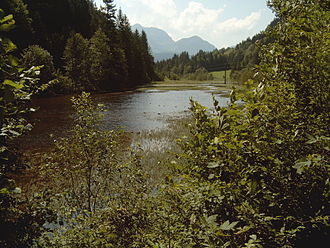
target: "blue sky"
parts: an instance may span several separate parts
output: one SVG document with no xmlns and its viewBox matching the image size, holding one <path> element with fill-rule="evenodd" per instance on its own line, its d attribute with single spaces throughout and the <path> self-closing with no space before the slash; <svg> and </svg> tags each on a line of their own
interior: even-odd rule
<svg viewBox="0 0 330 248">
<path fill-rule="evenodd" d="M 130 21 L 131 25 L 138 23 L 146 27 L 156 27 L 165 30 L 174 40 L 197 35 L 208 41 L 219 48 L 231 46 L 235 45 L 248 37 L 250 37 L 264 29 L 274 18 L 274 13 L 266 6 L 266 0 L 114 0 L 117 9 L 121 8 L 123 12 L 127 15 Z M 94 1 L 99 4 L 103 0 Z"/>
</svg>

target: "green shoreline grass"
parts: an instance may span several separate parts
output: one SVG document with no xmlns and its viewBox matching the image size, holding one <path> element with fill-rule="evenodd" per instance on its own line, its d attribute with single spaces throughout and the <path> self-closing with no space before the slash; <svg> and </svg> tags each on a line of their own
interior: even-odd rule
<svg viewBox="0 0 330 248">
<path fill-rule="evenodd" d="M 132 133 L 132 140 L 131 145 L 135 151 L 137 151 L 140 157 L 141 155 L 141 163 L 144 169 L 148 171 L 151 176 L 152 180 L 156 183 L 162 181 L 165 177 L 171 173 L 169 166 L 173 160 L 175 160 L 178 153 L 182 150 L 178 144 L 178 139 L 189 135 L 189 131 L 188 124 L 191 123 L 191 116 L 181 116 L 183 117 L 171 118 L 165 119 L 168 124 L 166 127 L 154 130 L 147 130 L 139 132 Z"/>
<path fill-rule="evenodd" d="M 163 91 L 176 90 L 180 91 L 181 90 L 210 90 L 214 91 L 215 88 L 219 88 L 217 89 L 224 91 L 228 91 L 232 89 L 234 87 L 238 88 L 242 86 L 241 85 L 236 83 L 230 83 L 224 84 L 224 82 L 222 81 L 214 81 L 216 80 L 208 81 L 203 81 L 181 80 L 164 80 L 166 81 L 153 82 L 150 84 L 142 86 L 137 89 L 137 91 L 156 90 Z"/>
</svg>

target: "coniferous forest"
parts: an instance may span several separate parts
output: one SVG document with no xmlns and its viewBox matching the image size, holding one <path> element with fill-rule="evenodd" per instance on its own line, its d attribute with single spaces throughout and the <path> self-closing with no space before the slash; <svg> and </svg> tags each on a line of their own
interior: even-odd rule
<svg viewBox="0 0 330 248">
<path fill-rule="evenodd" d="M 217 58 L 219 64 L 230 63 L 231 69 L 240 69 L 252 62 L 254 75 L 237 89 L 233 88 L 228 97 L 228 106 L 222 106 L 214 95 L 213 108 L 209 109 L 190 99 L 189 117 L 178 119 L 165 135 L 173 140 L 169 150 L 144 151 L 143 147 L 131 145 L 132 133 L 105 129 L 102 125 L 105 110 L 103 104 L 96 104 L 88 91 L 107 91 L 132 87 L 158 78 L 145 34 L 131 31 L 127 17 L 115 7 L 112 0 L 104 0 L 104 7 L 98 10 L 90 0 L 2 0 L 0 6 L 0 247 L 9 248 L 145 248 L 219 248 L 282 248 L 328 247 L 330 240 L 330 41 L 330 0 L 269 0 L 268 5 L 278 18 L 260 37 L 245 41 L 234 48 L 199 54 L 191 58 L 184 54 L 156 65 L 167 74 L 173 68 L 194 72 L 189 66 L 211 71 L 211 60 Z M 26 158 L 15 150 L 15 141 L 33 128 L 26 119 L 35 109 L 29 107 L 30 98 L 44 94 L 77 92 L 71 100 L 73 110 L 71 127 L 67 136 L 55 137 L 52 148 Z M 160 133 L 151 132 L 144 135 L 149 138 Z M 262 40 L 254 50 L 254 40 Z M 236 55 L 229 61 L 230 50 Z M 208 58 L 202 63 L 203 54 Z"/>
<path fill-rule="evenodd" d="M 90 0 L 51 0 L 47 1 L 39 0 L 2 0 L 0 6 L 4 12 L 15 15 L 15 28 L 8 35 L 18 48 L 15 52 L 21 58 L 24 67 L 38 66 L 43 65 L 41 70 L 40 85 L 57 78 L 58 83 L 54 86 L 48 88 L 48 92 L 61 93 L 79 92 L 83 90 L 94 91 L 110 91 L 133 87 L 137 85 L 147 83 L 157 79 L 153 66 L 153 58 L 150 53 L 145 33 L 132 32 L 129 21 L 125 15 L 115 7 L 112 0 L 105 0 L 102 9 L 97 8 L 94 2 Z"/>
<path fill-rule="evenodd" d="M 211 52 L 200 51 L 195 55 L 191 56 L 186 52 L 176 55 L 169 59 L 157 62 L 155 65 L 156 70 L 161 77 L 176 80 L 180 79 L 196 73 L 197 70 L 204 70 L 207 74 L 207 72 L 231 70 L 231 78 L 236 81 L 243 82 L 252 77 L 255 72 L 253 72 L 253 68 L 260 63 L 259 53 L 262 46 L 271 42 L 273 38 L 269 35 L 265 35 L 265 31 L 255 35 L 251 38 L 248 38 L 233 47 L 218 49 Z M 266 32 L 273 28 L 279 20 L 276 19 L 270 23 L 266 29 Z M 207 76 L 204 80 L 208 80 Z"/>
</svg>

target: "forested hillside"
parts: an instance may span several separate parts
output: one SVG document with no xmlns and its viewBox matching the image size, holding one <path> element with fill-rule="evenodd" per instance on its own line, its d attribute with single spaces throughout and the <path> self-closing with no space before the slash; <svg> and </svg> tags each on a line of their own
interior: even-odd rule
<svg viewBox="0 0 330 248">
<path fill-rule="evenodd" d="M 153 69 L 153 58 L 150 53 L 145 33 L 132 32 L 127 18 L 121 11 L 117 11 L 112 0 L 104 0 L 104 7 L 98 9 L 93 0 L 1 0 L 0 7 L 7 13 L 13 14 L 17 26 L 9 35 L 18 48 L 15 54 L 22 58 L 23 65 L 27 67 L 34 65 L 45 65 L 41 70 L 41 84 L 53 79 L 58 79 L 58 84 L 48 89 L 57 93 L 77 92 L 83 90 L 93 91 L 98 90 L 114 90 L 133 86 L 155 80 L 156 76 Z"/>
<path fill-rule="evenodd" d="M 241 42 L 234 47 L 218 49 L 211 52 L 199 51 L 195 56 L 191 56 L 186 52 L 174 55 L 173 58 L 157 62 L 156 65 L 156 70 L 161 74 L 171 79 L 176 79 L 203 68 L 210 72 L 214 71 L 231 70 L 235 73 L 237 71 L 252 67 L 260 62 L 259 54 L 261 46 L 270 42 L 270 37 L 266 36 L 264 32 L 255 35 L 251 38 L 249 38 Z M 275 26 L 278 21 L 276 18 L 272 23 L 270 23 L 266 30 L 268 30 Z"/>
</svg>

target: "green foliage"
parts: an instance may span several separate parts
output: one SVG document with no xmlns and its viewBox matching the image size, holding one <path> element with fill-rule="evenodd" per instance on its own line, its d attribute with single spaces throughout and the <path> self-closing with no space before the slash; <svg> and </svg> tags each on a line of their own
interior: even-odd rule
<svg viewBox="0 0 330 248">
<path fill-rule="evenodd" d="M 41 84 L 47 82 L 54 77 L 54 66 L 60 79 L 64 83 L 51 88 L 48 93 L 66 93 L 86 91 L 112 91 L 147 83 L 158 78 L 154 71 L 153 59 L 150 53 L 145 35 L 132 33 L 127 17 L 122 14 L 116 17 L 116 7 L 112 0 L 105 0 L 103 8 L 98 8 L 93 0 L 60 0 L 56 1 L 50 0 L 3 0 L 0 4 L 0 8 L 4 8 L 9 13 L 13 13 L 17 21 L 17 28 L 9 35 L 18 47 L 20 52 L 25 56 L 24 61 L 28 66 L 43 64 L 45 68 L 41 70 L 40 80 Z M 2 28 L 8 28 L 4 24 Z"/>
<path fill-rule="evenodd" d="M 139 157 L 135 155 L 130 155 L 129 151 L 122 151 L 123 147 L 118 145 L 118 134 L 113 131 L 104 131 L 100 129 L 100 118 L 102 118 L 100 106 L 93 105 L 89 94 L 84 93 L 80 96 L 72 99 L 74 110 L 75 108 L 74 125 L 70 137 L 57 141 L 55 151 L 47 156 L 44 169 L 47 182 L 51 182 L 52 196 L 52 208 L 57 214 L 58 221 L 53 223 L 51 234 L 47 233 L 38 241 L 41 247 L 130 247 L 144 237 L 143 233 L 149 224 L 147 219 L 149 211 L 147 195 L 151 192 L 148 186 L 147 172 L 142 170 Z M 49 189 L 49 183 L 43 186 Z"/>
<path fill-rule="evenodd" d="M 54 69 L 53 59 L 52 55 L 49 52 L 37 45 L 31 45 L 23 51 L 22 56 L 22 63 L 24 67 L 29 68 L 33 66 L 42 66 L 39 77 L 40 77 L 40 82 L 41 84 L 45 84 L 54 79 L 55 67 Z"/>
<path fill-rule="evenodd" d="M 270 42 L 270 38 L 266 36 L 264 32 L 262 32 L 237 44 L 234 48 L 224 48 L 208 52 L 200 51 L 191 57 L 187 52 L 183 52 L 179 55 L 175 55 L 170 59 L 157 62 L 155 67 L 158 72 L 167 75 L 171 79 L 175 79 L 172 77 L 184 77 L 190 73 L 194 73 L 201 68 L 205 68 L 207 71 L 211 72 L 229 70 L 238 71 L 250 68 L 260 63 L 259 53 L 261 44 L 266 44 Z M 271 28 L 276 24 L 277 20 L 274 20 L 267 28 L 266 30 Z M 238 82 L 245 82 L 243 80 Z M 241 73 L 245 74 L 246 72 Z M 237 79 L 239 79 L 237 75 Z"/>
<path fill-rule="evenodd" d="M 257 87 L 253 87 L 253 81 L 247 81 L 247 89 L 242 96 L 234 90 L 230 96 L 231 102 L 228 108 L 219 107 L 215 99 L 212 112 L 192 100 L 191 110 L 195 121 L 191 126 L 191 137 L 181 140 L 184 152 L 175 167 L 179 174 L 170 177 L 164 193 L 167 198 L 165 210 L 157 212 L 167 220 L 169 227 L 162 226 L 159 230 L 169 230 L 162 234 L 159 248 L 167 243 L 174 247 L 302 247 L 322 245 L 322 238 L 328 237 L 330 228 L 329 203 L 330 199 L 329 138 L 329 103 L 324 99 L 329 99 L 329 85 L 327 79 L 329 75 L 329 43 L 328 34 L 330 13 L 318 3 L 306 0 L 303 5 L 300 1 L 270 1 L 280 20 L 270 34 L 274 41 L 263 48 L 262 62 L 258 71 L 262 81 Z M 245 105 L 238 104 L 236 99 L 241 99 Z"/>
<path fill-rule="evenodd" d="M 47 207 L 41 208 L 34 206 L 35 200 L 22 200 L 18 197 L 21 193 L 21 189 L 16 186 L 14 181 L 9 179 L 5 174 L 9 171 L 14 171 L 20 165 L 18 158 L 8 143 L 22 134 L 31 127 L 23 117 L 31 110 L 26 106 L 32 94 L 38 91 L 36 85 L 37 79 L 35 78 L 40 68 L 36 67 L 26 70 L 20 67 L 17 59 L 12 54 L 16 47 L 11 40 L 3 36 L 3 32 L 11 30 L 14 26 L 14 21 L 12 15 L 5 16 L 4 12 L 0 8 L 0 107 L 0 203 L 0 246 L 9 248 L 28 247 L 32 245 L 33 239 L 39 236 L 41 227 L 49 216 L 45 213 Z"/>
<path fill-rule="evenodd" d="M 111 73 L 114 73 L 111 69 L 111 60 L 112 54 L 109 45 L 110 40 L 102 30 L 98 30 L 91 39 L 90 44 L 90 54 L 91 58 L 90 71 L 90 75 L 94 82 L 97 88 L 101 88 L 106 82 L 110 77 Z"/>
<path fill-rule="evenodd" d="M 256 72 L 255 68 L 251 67 L 249 67 L 238 71 L 236 70 L 232 70 L 230 74 L 230 78 L 235 82 L 243 83 L 248 81 L 252 79 L 256 81 L 258 80 L 256 77 Z"/>
<path fill-rule="evenodd" d="M 212 74 L 211 74 L 204 68 L 200 68 L 198 69 L 193 73 L 191 73 L 187 75 L 184 76 L 188 78 L 187 79 L 191 80 L 204 81 L 209 80 L 213 80 L 213 78 Z"/>
<path fill-rule="evenodd" d="M 25 47 L 27 43 L 28 45 L 30 34 L 31 36 L 32 30 L 32 21 L 27 5 L 21 0 L 3 0 L 0 4 L 0 8 L 4 10 L 6 13 L 10 13 L 14 16 L 16 24 L 15 26 L 16 26 L 14 30 L 12 30 L 8 36 L 12 40 L 19 46 L 17 47 Z M 24 39 L 19 38 L 23 35 Z"/>
<path fill-rule="evenodd" d="M 0 90 L 0 125 L 1 129 L 0 134 L 1 146 L 0 155 L 1 166 L 0 171 L 2 173 L 7 170 L 6 166 L 10 164 L 9 157 L 9 153 L 7 146 L 8 141 L 21 135 L 25 130 L 30 129 L 22 115 L 29 111 L 25 105 L 30 98 L 31 94 L 37 91 L 36 84 L 37 80 L 35 77 L 39 72 L 39 67 L 33 67 L 27 71 L 19 67 L 18 59 L 12 55 L 13 52 L 16 48 L 15 44 L 9 39 L 2 35 L 4 31 L 11 30 L 14 26 L 14 21 L 12 15 L 5 16 L 3 11 L 0 9 L 0 30 L 2 30 L 0 37 L 0 83 L 1 81 Z"/>
<path fill-rule="evenodd" d="M 95 32 L 92 38 L 88 40 L 81 35 L 77 33 L 67 40 L 64 52 L 64 66 L 67 76 L 72 79 L 74 83 L 71 91 L 78 92 L 84 90 L 92 91 L 99 90 L 116 90 L 149 82 L 158 78 L 153 69 L 153 59 L 150 53 L 147 41 L 146 36 L 137 32 L 133 34 L 131 30 L 126 16 L 120 14 L 118 17 L 118 35 L 120 39 L 120 44 L 114 44 L 112 38 L 105 32 L 99 29 Z"/>
<path fill-rule="evenodd" d="M 95 86 L 90 83 L 90 76 L 89 72 L 90 64 L 90 60 L 89 41 L 80 34 L 76 33 L 69 38 L 66 45 L 63 56 L 64 62 L 65 63 L 64 67 L 67 74 L 75 83 L 75 87 L 74 91 L 78 90 L 93 90 Z"/>
<path fill-rule="evenodd" d="M 273 65 L 275 69 L 273 73 L 280 77 L 277 81 L 287 81 L 293 84 L 295 93 L 300 100 L 298 104 L 302 111 L 307 115 L 306 118 L 309 118 L 311 114 L 316 118 L 326 118 L 325 113 L 329 112 L 329 85 L 328 81 L 330 68 L 329 63 L 329 17 L 328 8 L 324 7 L 319 0 L 314 5 L 313 1 L 306 1 L 306 6 L 301 6 L 295 1 L 290 1 L 290 5 L 284 5 L 275 1 L 271 5 L 277 11 L 282 23 L 272 31 L 272 35 L 278 42 L 267 48 L 271 51 L 268 55 L 263 57 L 263 63 Z M 291 34 L 285 37 L 280 35 L 281 32 Z M 282 25 L 287 22 L 291 23 L 295 22 L 295 25 Z M 321 125 L 320 130 L 324 130 L 325 126 Z M 272 82 L 275 78 L 266 78 Z M 322 120 L 326 123 L 325 119 Z"/>
<path fill-rule="evenodd" d="M 68 76 L 62 73 L 59 70 L 54 73 L 57 82 L 58 83 L 54 85 L 52 89 L 57 93 L 63 94 L 72 93 L 76 90 L 76 85 L 74 81 Z"/>
</svg>

